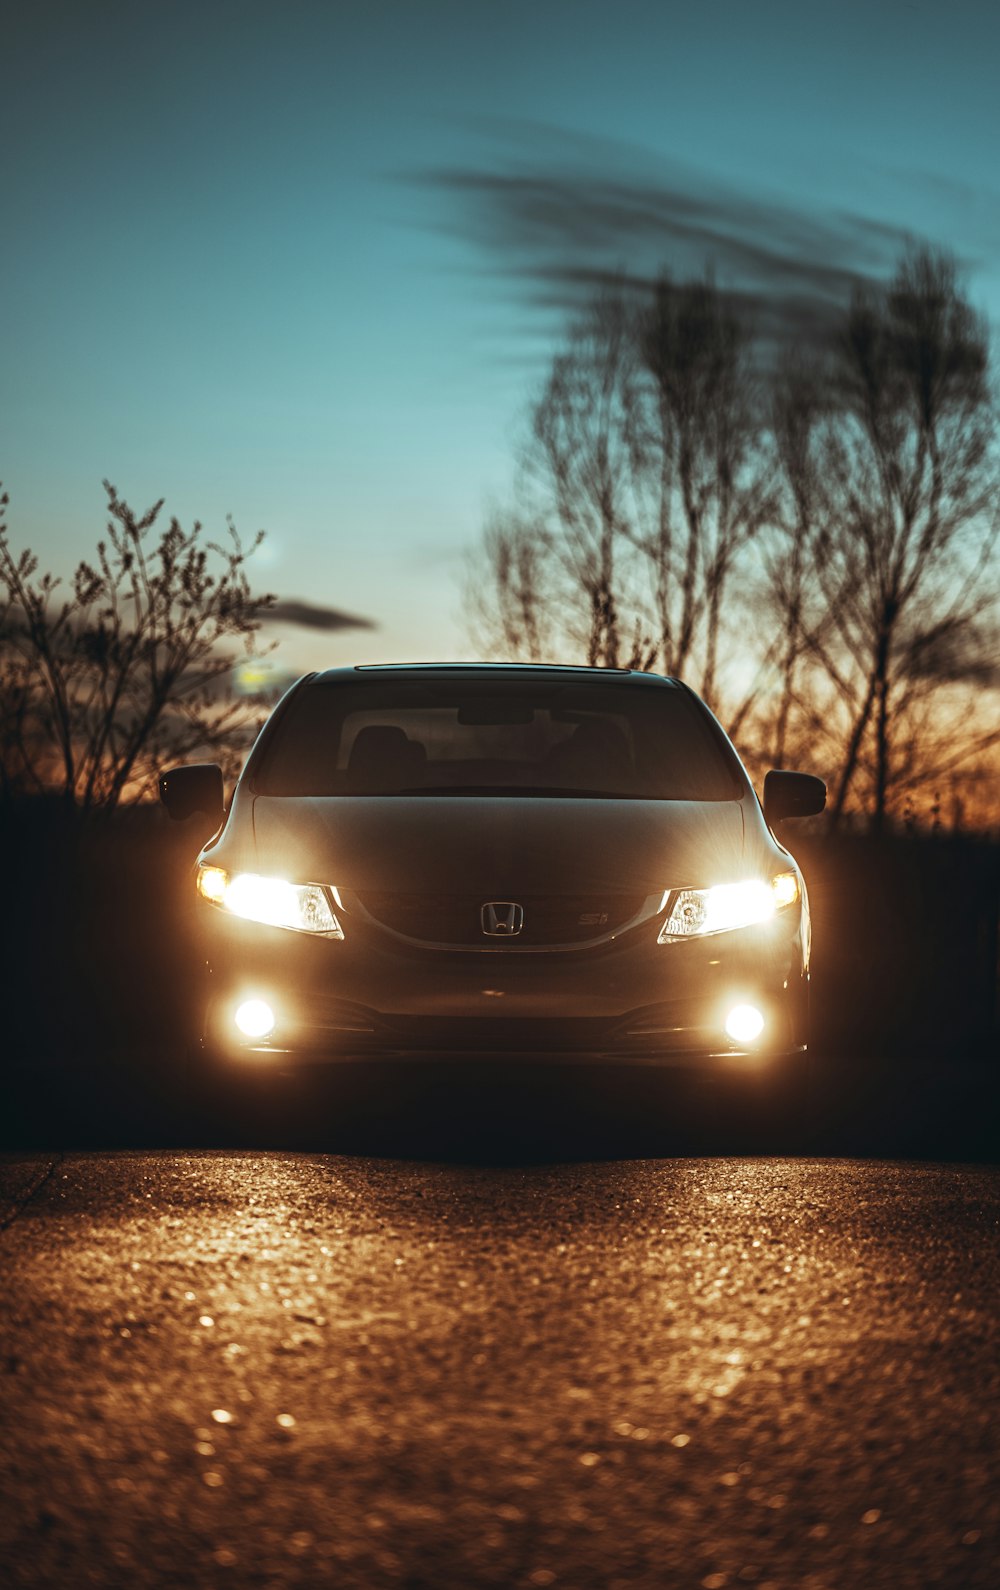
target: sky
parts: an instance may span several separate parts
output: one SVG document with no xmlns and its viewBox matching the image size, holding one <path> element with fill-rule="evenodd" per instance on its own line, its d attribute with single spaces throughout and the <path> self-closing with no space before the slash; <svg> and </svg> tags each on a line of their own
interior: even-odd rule
<svg viewBox="0 0 1000 1590">
<path fill-rule="evenodd" d="M 0 476 L 10 494 L 11 541 L 66 574 L 103 533 L 104 477 L 138 510 L 164 496 L 167 512 L 219 533 L 230 513 L 244 536 L 265 529 L 253 582 L 280 597 L 282 621 L 269 627 L 283 669 L 480 655 L 462 600 L 487 511 L 510 490 L 519 428 L 575 303 L 606 273 L 704 272 L 804 326 L 857 279 L 886 277 L 908 237 L 948 246 L 959 256 L 974 303 L 1000 323 L 1000 8 L 983 0 L 789 0 L 616 0 L 466 0 L 171 4 L 33 1 L 5 20 L 0 108 L 0 207 L 4 236 L 0 300 Z"/>
</svg>

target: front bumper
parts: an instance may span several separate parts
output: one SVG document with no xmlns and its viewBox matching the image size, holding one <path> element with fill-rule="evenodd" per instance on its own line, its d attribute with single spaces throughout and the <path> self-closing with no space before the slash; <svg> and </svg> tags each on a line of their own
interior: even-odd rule
<svg viewBox="0 0 1000 1590">
<path fill-rule="evenodd" d="M 310 1064 L 369 1057 L 506 1055 L 733 1069 L 752 1056 L 777 1059 L 806 1046 L 808 982 L 799 911 L 759 926 L 686 942 L 658 945 L 658 922 L 646 922 L 606 944 L 528 954 L 507 948 L 462 951 L 419 947 L 368 925 L 352 928 L 341 942 L 250 924 L 207 905 L 198 907 L 207 975 L 205 1037 L 214 1052 L 235 1060 Z M 235 1010 L 248 999 L 264 1000 L 275 1012 L 275 1027 L 265 1040 L 243 1038 L 234 1022 Z M 758 1042 L 743 1047 L 726 1037 L 725 1018 L 734 1005 L 746 1003 L 762 1011 L 765 1026 Z"/>
</svg>

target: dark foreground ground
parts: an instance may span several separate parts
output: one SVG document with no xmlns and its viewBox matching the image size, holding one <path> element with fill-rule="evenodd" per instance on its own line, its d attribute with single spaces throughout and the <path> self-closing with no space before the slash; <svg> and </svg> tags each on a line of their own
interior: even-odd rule
<svg viewBox="0 0 1000 1590">
<path fill-rule="evenodd" d="M 818 1076 L 809 1098 L 778 1092 L 765 1067 L 752 1066 L 744 1078 L 705 1084 L 658 1066 L 584 1064 L 476 1056 L 390 1062 L 367 1060 L 284 1077 L 248 1061 L 237 1067 L 223 1089 L 206 1083 L 176 1045 L 150 1043 L 95 1052 L 84 1043 L 56 1054 L 12 1047 L 4 1063 L 0 1149 L 73 1148 L 283 1148 L 409 1158 L 499 1162 L 660 1157 L 682 1154 L 787 1153 L 994 1162 L 1000 1157 L 1000 1062 L 991 1045 L 970 1057 L 941 1048 L 928 1055 L 818 1057 Z"/>
<path fill-rule="evenodd" d="M 247 1151 L 9 1154 L 3 1162 L 0 1317 L 0 1579 L 9 1586 L 334 1586 L 423 1590 L 557 1586 L 571 1590 L 904 1587 L 993 1587 L 1000 1582 L 1000 1469 L 996 1420 L 1000 1387 L 1000 1176 L 986 1167 L 783 1157 L 695 1157 L 567 1163 L 471 1164 Z"/>
</svg>

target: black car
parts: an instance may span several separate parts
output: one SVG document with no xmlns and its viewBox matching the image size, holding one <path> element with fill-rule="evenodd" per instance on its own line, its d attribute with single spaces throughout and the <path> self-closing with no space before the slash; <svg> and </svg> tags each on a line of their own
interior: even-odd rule
<svg viewBox="0 0 1000 1590">
<path fill-rule="evenodd" d="M 736 752 L 705 704 L 679 680 L 644 673 L 576 667 L 455 664 L 344 668 L 305 676 L 280 701 L 257 739 L 225 814 L 221 771 L 206 764 L 165 773 L 160 792 L 172 817 L 217 816 L 219 828 L 198 859 L 196 885 L 208 980 L 203 1044 L 213 1052 L 254 1065 L 405 1054 L 537 1054 L 751 1069 L 804 1053 L 807 1041 L 810 920 L 802 873 L 771 830 L 779 819 L 821 811 L 826 787 L 808 775 L 772 771 L 765 781 L 763 811 Z"/>
</svg>

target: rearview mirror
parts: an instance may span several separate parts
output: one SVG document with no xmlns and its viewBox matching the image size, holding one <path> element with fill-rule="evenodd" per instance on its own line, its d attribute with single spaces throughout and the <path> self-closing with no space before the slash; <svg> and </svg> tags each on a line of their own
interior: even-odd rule
<svg viewBox="0 0 1000 1590">
<path fill-rule="evenodd" d="M 170 770 L 161 776 L 159 782 L 159 794 L 172 820 L 184 820 L 200 812 L 219 823 L 224 814 L 224 788 L 222 770 L 217 764 L 196 764 Z"/>
<path fill-rule="evenodd" d="M 534 708 L 531 702 L 523 702 L 516 700 L 473 700 L 460 704 L 457 714 L 457 722 L 464 726 L 481 726 L 531 724 L 534 719 Z"/>
<path fill-rule="evenodd" d="M 767 773 L 764 783 L 764 815 L 769 826 L 782 819 L 815 815 L 824 809 L 826 802 L 826 785 L 822 780 L 811 775 L 786 771 L 772 770 Z"/>
</svg>

